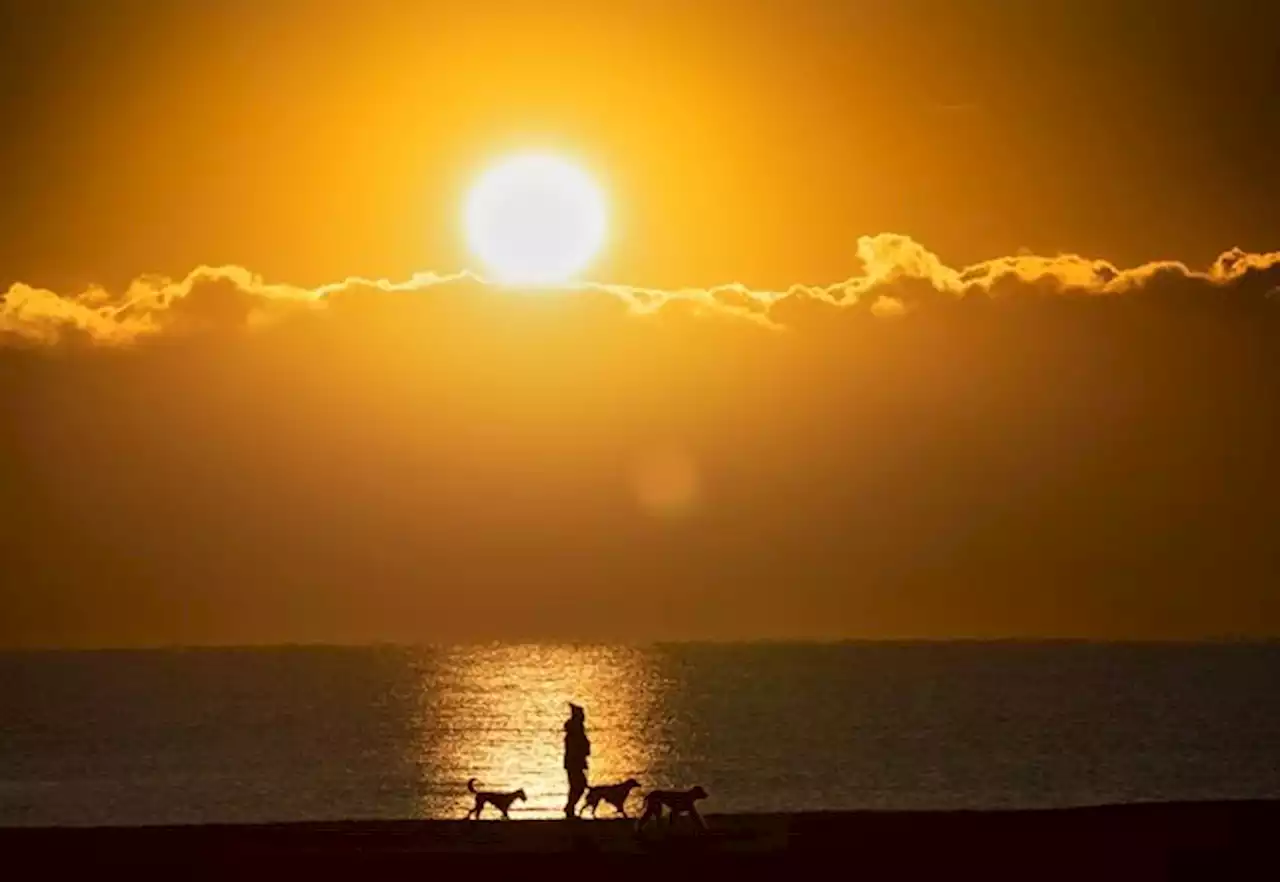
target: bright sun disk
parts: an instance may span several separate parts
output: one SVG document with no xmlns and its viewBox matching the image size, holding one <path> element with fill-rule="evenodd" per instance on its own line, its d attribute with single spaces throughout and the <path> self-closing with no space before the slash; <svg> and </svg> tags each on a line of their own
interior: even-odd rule
<svg viewBox="0 0 1280 882">
<path fill-rule="evenodd" d="M 512 284 L 541 285 L 566 282 L 584 269 L 603 245 L 606 231 L 606 210 L 602 192 L 583 170 L 564 160 L 544 155 L 523 155 L 505 161 L 483 174 L 466 197 L 465 221 L 468 246 L 497 281 Z"/>
</svg>

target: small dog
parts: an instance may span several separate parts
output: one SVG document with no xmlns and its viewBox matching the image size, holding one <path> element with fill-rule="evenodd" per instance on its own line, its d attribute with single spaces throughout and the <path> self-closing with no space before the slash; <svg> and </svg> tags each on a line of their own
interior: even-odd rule
<svg viewBox="0 0 1280 882">
<path fill-rule="evenodd" d="M 501 815 L 504 820 L 510 820 L 509 809 L 518 798 L 521 802 L 528 801 L 525 792 L 522 788 L 512 792 L 478 791 L 475 786 L 476 779 L 472 778 L 467 781 L 467 790 L 475 796 L 475 802 L 473 808 L 467 812 L 466 817 L 470 819 L 479 819 L 482 811 L 486 805 L 492 805 L 501 811 Z"/>
<path fill-rule="evenodd" d="M 691 817 L 700 829 L 705 829 L 706 825 L 696 808 L 696 801 L 708 798 L 708 793 L 700 786 L 695 786 L 685 791 L 676 791 L 660 790 L 652 791 L 645 796 L 645 811 L 637 825 L 637 830 L 643 829 L 650 819 L 661 819 L 663 808 L 665 807 L 670 810 L 669 824 L 674 824 L 677 815 L 683 814 Z"/>
<path fill-rule="evenodd" d="M 639 782 L 632 777 L 623 782 L 609 785 L 594 785 L 589 787 L 586 794 L 584 809 L 590 808 L 593 818 L 595 818 L 599 805 L 602 801 L 608 803 L 625 818 L 629 817 L 626 810 L 626 803 L 631 791 L 639 786 Z"/>
</svg>

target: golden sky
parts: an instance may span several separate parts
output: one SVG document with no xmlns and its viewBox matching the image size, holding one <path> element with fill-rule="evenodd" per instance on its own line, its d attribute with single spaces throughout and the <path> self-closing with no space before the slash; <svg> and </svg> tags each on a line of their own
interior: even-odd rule
<svg viewBox="0 0 1280 882">
<path fill-rule="evenodd" d="M 954 265 L 1018 253 L 1074 252 L 1129 265 L 1167 258 L 1203 265 L 1228 248 L 1269 251 L 1280 236 L 1274 162 L 1276 61 L 1266 4 L 1076 0 L 723 2 L 368 2 L 345 4 L 291 0 L 158 4 L 140 0 L 49 4 L 10 1 L 6 34 L 7 165 L 20 170 L 6 184 L 5 276 L 62 290 L 93 282 L 118 285 L 143 272 L 182 275 L 198 264 L 238 264 L 278 280 L 313 286 L 354 275 L 399 279 L 421 270 L 456 271 L 469 262 L 458 228 L 458 205 L 467 186 L 497 155 L 534 146 L 564 151 L 593 169 L 610 192 L 618 243 L 594 269 L 602 281 L 671 287 L 736 281 L 762 288 L 836 281 L 853 271 L 857 236 L 888 232 L 910 235 Z"/>
<path fill-rule="evenodd" d="M 427 3 L 104 3 L 8 1 L 3 10 L 0 285 L 2 646 L 553 637 L 561 639 L 1024 636 L 1187 637 L 1280 633 L 1274 451 L 1280 448 L 1280 194 L 1273 11 L 1257 4 L 1144 2 Z M 467 188 L 506 154 L 548 151 L 587 169 L 608 195 L 609 239 L 582 284 L 525 294 L 483 284 L 463 232 Z"/>
</svg>

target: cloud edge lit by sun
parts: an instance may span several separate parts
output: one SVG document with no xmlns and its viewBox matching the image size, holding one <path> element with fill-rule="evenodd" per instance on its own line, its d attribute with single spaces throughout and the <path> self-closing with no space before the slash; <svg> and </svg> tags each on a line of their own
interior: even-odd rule
<svg viewBox="0 0 1280 882">
<path fill-rule="evenodd" d="M 692 315 L 715 317 L 777 331 L 812 327 L 824 312 L 831 317 L 862 312 L 887 320 L 929 310 L 933 305 L 977 299 L 994 303 L 1044 297 L 1075 298 L 1151 296 L 1177 302 L 1223 303 L 1222 293 L 1231 291 L 1240 300 L 1280 313 L 1280 251 L 1256 253 L 1235 249 L 1222 253 L 1206 270 L 1195 270 L 1180 261 L 1157 261 L 1124 270 L 1109 262 L 1075 255 L 1002 257 L 955 269 L 909 236 L 886 233 L 859 238 L 856 253 L 862 271 L 827 286 L 795 285 L 780 291 L 764 291 L 734 282 L 711 287 L 668 290 L 616 283 L 575 282 L 552 286 L 571 296 L 605 295 L 617 301 L 621 312 L 637 316 L 656 315 L 681 305 Z M 156 337 L 213 327 L 267 328 L 296 315 L 323 313 L 346 296 L 362 290 L 390 295 L 425 296 L 465 286 L 496 290 L 511 290 L 474 272 L 419 273 L 404 281 L 353 277 L 313 288 L 268 282 L 244 267 L 199 266 L 181 279 L 150 275 L 137 278 L 121 293 L 94 286 L 71 295 L 17 282 L 0 295 L 0 347 L 56 345 L 74 339 L 97 345 L 126 345 Z"/>
</svg>

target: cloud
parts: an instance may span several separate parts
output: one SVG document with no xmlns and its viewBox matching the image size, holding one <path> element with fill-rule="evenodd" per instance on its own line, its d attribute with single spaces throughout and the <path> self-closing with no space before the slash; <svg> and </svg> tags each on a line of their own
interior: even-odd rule
<svg viewBox="0 0 1280 882">
<path fill-rule="evenodd" d="M 1233 249 L 1220 255 L 1206 270 L 1195 270 L 1178 261 L 1159 261 L 1124 270 L 1107 261 L 1071 254 L 1040 256 L 1022 253 L 955 268 L 908 236 L 884 233 L 858 239 L 855 255 L 862 269 L 847 279 L 827 286 L 796 285 L 784 291 L 763 291 L 732 283 L 706 288 L 665 290 L 618 284 L 586 283 L 549 294 L 566 309 L 662 321 L 726 321 L 776 331 L 813 329 L 816 324 L 852 314 L 894 319 L 949 304 L 1109 296 L 1137 297 L 1179 306 L 1275 308 L 1280 287 L 1280 252 L 1254 253 Z M 119 346 L 157 338 L 230 333 L 273 327 L 304 317 L 366 318 L 417 309 L 461 319 L 513 307 L 509 293 L 470 273 L 422 273 L 401 282 L 351 278 L 311 289 L 266 281 L 246 268 L 201 266 L 180 279 L 143 275 L 119 293 L 95 287 L 76 293 L 60 293 L 17 282 L 0 297 L 0 345 L 47 345 L 80 343 Z"/>
<path fill-rule="evenodd" d="M 56 292 L 15 284 L 0 307 L 0 482 L 1 646 L 506 637 L 589 639 L 623 622 L 629 636 L 1174 636 L 1280 632 L 1274 525 L 1280 518 L 1280 345 L 1280 255 L 1229 250 L 1201 269 L 1166 260 L 1128 269 L 1081 255 L 1020 254 L 955 268 L 906 235 L 860 238 L 847 280 L 764 292 L 736 284 L 674 291 L 598 283 L 525 295 L 467 273 L 420 275 L 400 281 L 352 278 L 313 288 L 272 283 L 240 267 L 200 267 L 181 278 L 141 277 L 121 291 Z"/>
</svg>

